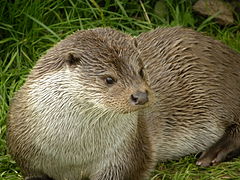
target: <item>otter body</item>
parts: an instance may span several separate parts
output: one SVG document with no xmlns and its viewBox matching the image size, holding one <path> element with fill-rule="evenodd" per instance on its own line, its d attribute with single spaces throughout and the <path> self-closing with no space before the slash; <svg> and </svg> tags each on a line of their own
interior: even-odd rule
<svg viewBox="0 0 240 180">
<path fill-rule="evenodd" d="M 227 155 L 237 152 L 240 148 L 239 134 L 240 86 L 240 55 L 219 42 L 194 31 L 178 27 L 176 28 L 163 28 L 144 33 L 135 38 L 117 31 L 107 28 L 99 28 L 91 30 L 79 31 L 68 37 L 49 50 L 36 64 L 23 87 L 16 94 L 11 104 L 8 123 L 8 145 L 10 152 L 20 166 L 26 179 L 80 180 L 86 178 L 93 180 L 137 180 L 146 179 L 158 161 L 178 158 L 185 155 L 205 151 L 196 164 L 204 166 L 215 164 L 225 159 Z"/>
<path fill-rule="evenodd" d="M 151 136 L 157 138 L 154 143 L 157 147 L 157 155 L 159 160 L 176 159 L 185 155 L 205 151 L 197 162 L 198 165 L 207 166 L 217 163 L 225 159 L 228 154 L 240 153 L 240 84 L 240 54 L 232 50 L 220 42 L 202 34 L 189 29 L 176 27 L 174 28 L 161 28 L 148 32 L 144 33 L 137 37 L 139 49 L 146 73 L 148 83 L 156 96 L 156 103 L 145 111 L 143 116 L 147 120 L 150 127 Z"/>
</svg>

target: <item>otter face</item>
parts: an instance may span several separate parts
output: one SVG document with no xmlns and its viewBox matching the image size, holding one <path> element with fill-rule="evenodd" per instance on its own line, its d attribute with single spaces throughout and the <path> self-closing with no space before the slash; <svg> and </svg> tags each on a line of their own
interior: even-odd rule
<svg viewBox="0 0 240 180">
<path fill-rule="evenodd" d="M 148 105 L 151 100 L 151 92 L 144 79 L 144 71 L 136 49 L 131 41 L 121 34 L 121 41 L 115 42 L 114 40 L 102 39 L 92 36 L 86 40 L 86 37 L 80 41 L 85 45 L 81 46 L 67 55 L 67 62 L 71 80 L 75 82 L 74 92 L 77 98 L 77 99 L 86 101 L 99 107 L 118 111 L 124 113 L 135 111 Z"/>
</svg>

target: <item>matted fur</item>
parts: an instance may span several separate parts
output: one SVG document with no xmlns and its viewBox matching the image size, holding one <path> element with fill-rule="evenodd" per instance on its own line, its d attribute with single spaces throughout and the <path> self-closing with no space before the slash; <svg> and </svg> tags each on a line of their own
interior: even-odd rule
<svg viewBox="0 0 240 180">
<path fill-rule="evenodd" d="M 43 179 L 68 180 L 80 180 L 87 177 L 93 180 L 141 180 L 149 177 L 149 173 L 157 162 L 177 158 L 193 153 L 205 151 L 197 164 L 205 166 L 217 163 L 225 159 L 228 154 L 240 148 L 239 133 L 240 87 L 240 55 L 219 42 L 192 30 L 177 27 L 175 28 L 160 28 L 142 34 L 135 38 L 109 28 L 99 28 L 91 30 L 78 31 L 60 42 L 48 51 L 36 64 L 23 87 L 16 94 L 11 104 L 8 123 L 8 145 L 11 153 L 20 166 L 25 177 L 38 177 Z M 136 105 L 131 102 L 131 95 L 139 91 L 148 93 L 149 102 L 142 105 Z M 114 79 L 114 84 L 107 85 L 105 80 L 108 76 Z M 229 145 L 224 148 L 223 143 Z M 144 68 L 144 77 L 141 69 Z"/>
<path fill-rule="evenodd" d="M 144 118 L 149 122 L 151 137 L 155 137 L 156 141 L 158 159 L 162 161 L 170 159 L 175 159 L 189 154 L 201 152 L 213 146 L 215 149 L 213 154 L 213 148 L 211 148 L 212 153 L 211 158 L 207 157 L 199 160 L 197 164 L 205 166 L 214 164 L 225 159 L 225 155 L 234 150 L 240 149 L 240 133 L 239 135 L 240 113 L 240 54 L 220 42 L 193 30 L 177 27 L 172 28 L 160 28 L 144 33 L 137 37 L 138 47 L 147 77 L 147 81 L 154 92 L 157 102 L 147 110 L 146 109 Z M 219 140 L 232 146 L 220 147 L 214 145 Z M 225 154 L 220 158 L 218 157 L 221 153 Z M 233 134 L 230 138 L 227 134 Z"/>
</svg>

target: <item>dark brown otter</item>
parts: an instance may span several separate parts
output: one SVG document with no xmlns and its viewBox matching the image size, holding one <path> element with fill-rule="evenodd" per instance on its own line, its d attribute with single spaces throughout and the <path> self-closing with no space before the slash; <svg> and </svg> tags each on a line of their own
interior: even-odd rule
<svg viewBox="0 0 240 180">
<path fill-rule="evenodd" d="M 20 166 L 25 178 L 29 180 L 39 179 L 72 180 L 80 180 L 86 178 L 94 180 L 137 180 L 145 178 L 153 166 L 154 153 L 149 140 L 148 133 L 145 129 L 144 121 L 138 119 L 138 111 L 152 102 L 152 94 L 144 79 L 141 61 L 132 37 L 108 28 L 98 28 L 92 30 L 78 31 L 60 42 L 47 52 L 36 64 L 22 88 L 17 92 L 11 104 L 9 115 L 7 139 L 10 152 Z"/>
<path fill-rule="evenodd" d="M 220 42 L 202 34 L 192 30 L 178 27 L 173 28 L 160 28 L 142 34 L 137 38 L 138 46 L 147 76 L 147 81 L 154 92 L 157 100 L 155 104 L 145 111 L 144 116 L 151 132 L 150 136 L 155 138 L 155 143 L 157 147 L 158 160 L 175 159 L 188 154 L 204 151 L 204 152 L 197 162 L 198 165 L 207 166 L 216 164 L 226 159 L 227 157 L 240 152 L 240 54 Z"/>
</svg>

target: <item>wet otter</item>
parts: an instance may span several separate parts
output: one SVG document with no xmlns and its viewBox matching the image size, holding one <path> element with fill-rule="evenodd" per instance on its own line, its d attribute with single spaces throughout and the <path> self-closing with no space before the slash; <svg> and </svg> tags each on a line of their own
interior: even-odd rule
<svg viewBox="0 0 240 180">
<path fill-rule="evenodd" d="M 218 163 L 228 157 L 240 152 L 240 54 L 229 48 L 220 42 L 195 31 L 178 27 L 173 28 L 161 28 L 148 32 L 144 33 L 137 37 L 139 49 L 146 73 L 148 83 L 155 93 L 156 99 L 156 103 L 148 109 L 144 111 L 143 115 L 146 120 L 149 129 L 157 147 L 157 155 L 159 160 L 175 159 L 188 154 L 205 151 L 197 162 L 198 165 L 207 166 Z"/>
<path fill-rule="evenodd" d="M 35 179 L 78 180 L 86 177 L 95 180 L 101 180 L 112 179 L 116 180 L 125 179 L 138 180 L 145 177 L 154 164 L 151 158 L 154 153 L 148 139 L 148 132 L 144 130 L 143 122 L 138 120 L 138 111 L 146 106 L 152 101 L 151 91 L 145 82 L 141 62 L 132 37 L 108 28 L 98 28 L 96 29 L 79 31 L 63 40 L 47 52 L 36 64 L 23 87 L 16 94 L 10 108 L 7 137 L 10 152 L 20 166 L 26 179 L 31 180 Z"/>
<path fill-rule="evenodd" d="M 146 178 L 158 160 L 175 159 L 188 154 L 206 150 L 196 164 L 204 166 L 214 164 L 224 159 L 226 155 L 234 153 L 239 149 L 239 119 L 240 75 L 239 68 L 240 55 L 219 42 L 194 31 L 182 28 L 160 28 L 140 35 L 134 38 L 114 30 L 102 28 L 92 30 L 80 31 L 67 38 L 48 51 L 38 62 L 29 76 L 25 84 L 16 94 L 10 109 L 8 125 L 8 142 L 10 151 L 22 169 L 27 179 L 51 179 L 59 180 L 70 179 L 79 180 L 87 177 L 93 180 L 138 180 Z"/>
</svg>

